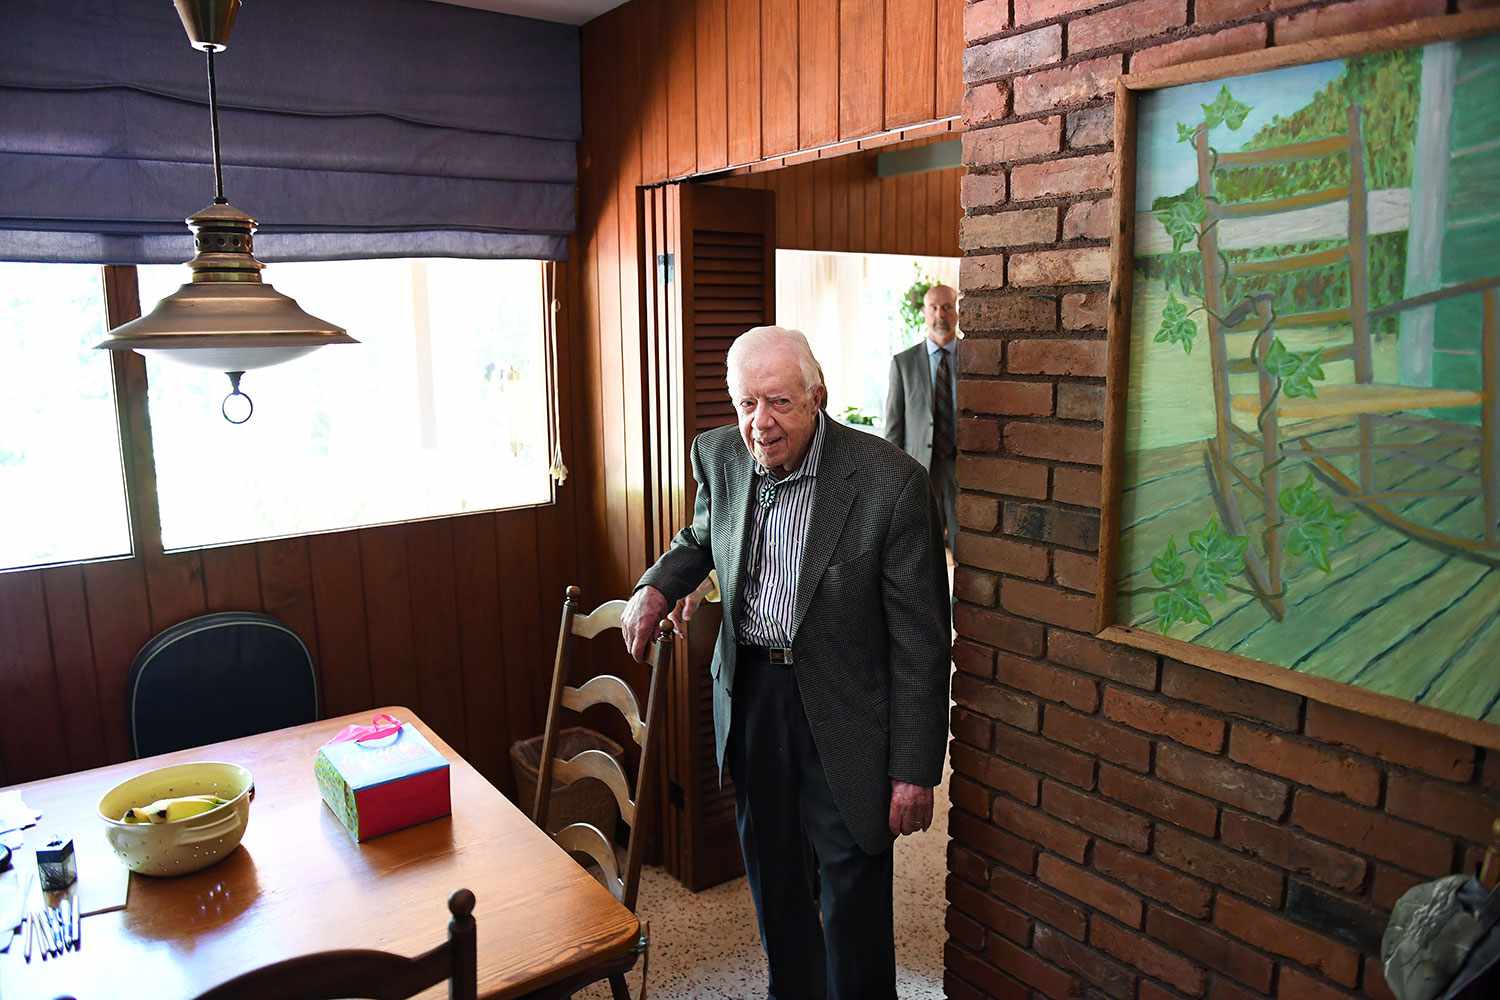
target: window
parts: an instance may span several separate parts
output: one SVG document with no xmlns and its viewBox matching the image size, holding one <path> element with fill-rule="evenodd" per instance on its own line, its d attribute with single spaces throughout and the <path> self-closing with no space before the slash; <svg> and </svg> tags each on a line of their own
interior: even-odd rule
<svg viewBox="0 0 1500 1000">
<path fill-rule="evenodd" d="M 0 263 L 0 569 L 130 554 L 131 543 L 109 353 L 93 349 L 105 337 L 107 322 L 100 268 L 91 266 Z"/>
<path fill-rule="evenodd" d="M 242 387 L 256 405 L 251 421 L 235 427 L 221 418 L 219 406 L 230 387 L 225 375 L 147 356 L 148 398 L 164 548 L 175 549 L 548 502 L 551 497 L 541 266 L 535 261 L 394 259 L 271 265 L 267 275 L 272 284 L 313 314 L 345 326 L 360 345 L 331 346 L 282 366 L 247 372 Z M 188 278 L 184 266 L 138 268 L 143 312 Z"/>
</svg>

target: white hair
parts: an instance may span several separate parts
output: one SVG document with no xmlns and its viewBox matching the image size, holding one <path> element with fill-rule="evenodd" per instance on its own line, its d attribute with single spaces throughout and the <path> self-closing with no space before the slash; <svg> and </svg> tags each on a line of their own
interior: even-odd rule
<svg viewBox="0 0 1500 1000">
<path fill-rule="evenodd" d="M 734 340 L 727 353 L 728 384 L 732 393 L 736 367 L 750 354 L 777 347 L 790 349 L 796 357 L 802 377 L 804 391 L 810 392 L 824 385 L 821 367 L 817 361 L 805 336 L 801 331 L 774 326 L 762 326 L 750 329 Z"/>
</svg>

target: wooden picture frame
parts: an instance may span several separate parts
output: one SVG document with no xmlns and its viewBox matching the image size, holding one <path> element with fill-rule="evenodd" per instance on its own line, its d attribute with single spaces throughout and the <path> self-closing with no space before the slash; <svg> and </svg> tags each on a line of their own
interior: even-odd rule
<svg viewBox="0 0 1500 1000">
<path fill-rule="evenodd" d="M 1132 314 L 1135 303 L 1133 284 L 1136 270 L 1137 234 L 1136 230 L 1137 208 L 1135 203 L 1137 191 L 1137 160 L 1138 154 L 1137 143 L 1139 96 L 1143 93 L 1194 84 L 1200 84 L 1291 67 L 1299 67 L 1334 60 L 1426 45 L 1437 42 L 1456 42 L 1500 31 L 1500 12 L 1478 12 L 1426 19 L 1398 26 L 1379 29 L 1360 33 L 1256 51 L 1237 55 L 1172 66 L 1139 74 L 1122 76 L 1118 81 L 1114 109 L 1114 148 L 1116 152 L 1116 163 L 1113 214 L 1113 229 L 1108 330 L 1108 363 L 1103 476 L 1103 502 L 1101 522 L 1101 539 L 1097 593 L 1098 614 L 1096 631 L 1100 638 L 1147 650 L 1188 663 L 1235 677 L 1293 692 L 1327 704 L 1439 734 L 1449 738 L 1500 750 L 1500 725 L 1388 694 L 1336 680 L 1299 672 L 1271 662 L 1173 637 L 1156 631 L 1120 623 L 1121 611 L 1117 595 L 1122 568 L 1122 512 L 1126 482 L 1126 457 L 1127 399 L 1130 393 L 1132 321 Z M 1490 388 L 1477 394 L 1485 398 L 1475 405 L 1481 406 L 1486 434 L 1492 424 L 1500 437 L 1500 391 L 1488 377 L 1500 371 L 1500 332 L 1500 320 L 1493 314 L 1500 313 L 1500 309 L 1493 305 L 1500 297 L 1492 285 L 1487 284 L 1477 291 L 1485 295 L 1487 304 L 1484 326 L 1484 352 L 1481 373 L 1488 373 L 1482 385 Z M 1263 455 L 1255 457 L 1261 462 L 1259 480 L 1261 504 L 1265 505 L 1265 497 L 1273 495 L 1272 489 L 1277 481 L 1272 477 L 1283 460 L 1279 451 L 1275 460 L 1271 458 L 1272 453 L 1263 442 L 1268 439 L 1275 445 L 1277 439 L 1274 431 L 1267 433 L 1265 419 L 1269 411 L 1271 421 L 1275 422 L 1282 411 L 1273 407 L 1286 405 L 1277 401 L 1288 397 L 1278 397 L 1283 385 L 1280 375 L 1276 376 L 1275 391 L 1269 397 L 1269 402 L 1256 413 L 1255 409 L 1235 407 L 1242 412 L 1249 411 L 1255 423 L 1251 425 L 1259 430 Z M 1194 234 L 1200 270 L 1196 276 L 1201 279 L 1205 313 L 1209 304 L 1209 287 L 1229 278 L 1229 258 L 1220 255 L 1216 243 L 1206 241 L 1207 231 L 1213 229 L 1219 222 L 1203 223 L 1202 207 L 1203 203 L 1200 199 L 1198 220 L 1195 224 L 1200 227 Z M 1241 362 L 1238 369 L 1226 366 L 1213 368 L 1215 383 L 1223 382 L 1223 398 L 1227 401 L 1229 394 L 1229 371 L 1254 374 L 1258 370 L 1262 384 L 1266 377 L 1266 355 L 1261 353 L 1259 362 L 1255 351 L 1264 349 L 1261 337 L 1271 333 L 1273 317 L 1267 314 L 1273 307 L 1265 303 L 1271 298 L 1263 294 L 1255 303 L 1246 323 L 1251 326 L 1260 318 L 1265 319 L 1255 338 L 1256 347 L 1250 349 L 1251 367 L 1246 367 Z M 1209 191 L 1211 198 L 1218 193 L 1218 188 L 1214 187 L 1212 170 L 1217 169 L 1220 162 L 1234 156 L 1246 161 L 1249 154 L 1241 153 L 1222 154 L 1210 152 L 1212 166 L 1203 166 L 1204 151 L 1207 147 L 1209 130 L 1215 127 L 1210 109 L 1204 105 L 1204 119 L 1195 132 L 1178 124 L 1178 141 L 1193 143 L 1189 148 L 1197 151 L 1199 177 L 1208 176 L 1209 181 L 1198 181 L 1198 189 Z M 1219 493 L 1220 486 L 1217 476 L 1223 475 L 1223 463 L 1216 468 L 1210 453 L 1214 451 L 1215 436 L 1202 441 L 1206 465 L 1205 478 L 1212 493 L 1211 501 L 1221 512 L 1236 507 L 1233 501 L 1226 506 Z M 1244 590 L 1267 609 L 1267 614 L 1274 614 L 1266 602 L 1286 597 L 1291 590 L 1280 577 L 1269 577 L 1281 581 L 1275 589 L 1254 586 L 1254 591 Z M 1275 536 L 1283 522 L 1274 507 L 1270 510 L 1277 520 L 1265 520 L 1266 527 L 1260 530 L 1262 543 L 1269 541 L 1259 557 L 1263 563 L 1267 555 L 1275 556 Z M 1368 462 L 1373 439 L 1365 437 L 1366 417 L 1354 417 L 1358 430 L 1353 427 L 1344 429 L 1346 433 L 1359 434 L 1358 443 L 1363 449 L 1357 459 L 1345 459 L 1345 465 L 1350 461 Z M 1500 473 L 1500 449 L 1493 454 L 1484 447 L 1479 447 L 1484 464 L 1483 474 L 1492 477 Z M 1357 125 L 1359 110 L 1349 111 L 1351 124 L 1344 149 L 1359 151 L 1360 133 Z M 1221 414 L 1228 414 L 1227 403 L 1220 405 L 1219 385 L 1214 384 L 1215 417 L 1219 422 L 1218 440 L 1225 440 L 1225 429 L 1221 421 L 1229 419 Z M 1362 511 L 1366 509 L 1360 502 L 1369 503 L 1373 490 L 1368 486 L 1352 498 Z M 1218 266 L 1202 265 L 1202 260 L 1210 254 L 1202 248 L 1206 242 L 1213 255 L 1213 259 L 1224 261 L 1222 274 Z M 1307 449 L 1306 439 L 1315 437 L 1316 433 L 1306 431 L 1308 427 L 1321 426 L 1310 421 L 1299 425 L 1304 432 L 1298 443 Z M 1362 310 L 1344 309 L 1346 315 L 1361 311 L 1370 316 L 1383 310 L 1371 307 L 1368 296 Z M 1247 561 L 1240 563 L 1245 579 L 1255 585 L 1254 570 Z M 1175 621 L 1186 622 L 1185 618 L 1172 619 L 1168 610 L 1157 619 L 1163 623 L 1163 631 Z M 1344 218 L 1366 220 L 1369 216 L 1367 211 L 1354 211 L 1350 208 Z M 1168 563 L 1165 579 L 1179 579 L 1182 571 Z M 1359 187 L 1359 195 L 1363 197 L 1363 167 L 1357 184 L 1351 175 L 1347 188 Z M 1362 201 L 1355 201 L 1353 194 L 1338 192 L 1340 198 L 1347 197 L 1349 206 L 1364 206 Z M 1340 358 L 1354 358 L 1357 367 L 1360 363 L 1356 356 L 1359 348 L 1352 346 Z M 1500 642 L 1495 648 L 1497 683 L 1500 683 Z M 1243 328 L 1232 326 L 1222 328 L 1214 327 L 1219 331 L 1218 342 L 1224 341 L 1224 333 Z M 1215 199 L 1209 212 L 1218 214 L 1216 219 L 1226 218 Z M 1249 535 L 1247 529 L 1234 540 L 1243 548 L 1246 543 L 1242 540 Z M 1355 260 L 1353 239 L 1349 243 L 1349 261 Z M 1178 244 L 1173 236 L 1172 256 L 1177 256 Z M 1299 453 L 1299 460 L 1311 466 L 1314 460 L 1302 457 Z M 1318 143 L 1302 142 L 1296 145 L 1310 148 Z M 1274 269 L 1263 264 L 1258 270 L 1263 273 Z M 1247 293 L 1240 300 L 1242 304 L 1253 298 Z M 1261 400 L 1267 400 L 1266 389 L 1261 388 Z M 1293 435 L 1287 434 L 1286 439 L 1288 448 L 1292 442 Z M 1484 495 L 1486 504 L 1492 499 L 1481 490 L 1479 495 Z M 1253 436 L 1236 430 L 1241 437 L 1248 438 Z M 1144 589 L 1165 590 L 1169 588 L 1157 586 Z M 1223 359 L 1217 355 L 1213 363 L 1218 365 Z M 1355 300 L 1352 291 L 1348 299 L 1352 304 Z M 1349 280 L 1351 289 L 1355 287 L 1352 276 Z M 1230 446 L 1228 453 L 1234 455 L 1236 450 Z M 1309 254 L 1301 259 L 1308 260 L 1315 255 Z M 1389 529 L 1389 524 L 1381 524 L 1380 528 Z M 1373 483 L 1374 478 L 1366 479 L 1362 482 Z M 1138 565 L 1135 573 L 1140 573 L 1143 569 Z M 1247 478 L 1236 471 L 1242 481 Z M 1350 451 L 1353 449 L 1328 449 L 1342 451 Z M 1284 321 L 1290 326 L 1291 316 Z M 1229 492 L 1234 492 L 1232 479 Z M 1285 266 L 1274 270 L 1290 270 Z M 1327 564 L 1327 556 L 1323 555 L 1323 563 Z M 1362 248 L 1366 245 L 1362 239 L 1359 244 Z M 1315 361 L 1318 352 L 1311 352 Z M 1215 315 L 1214 324 L 1218 323 L 1219 317 Z M 1349 226 L 1352 233 L 1354 226 L 1352 221 Z M 1174 346 L 1170 342 L 1159 346 Z M 1355 375 L 1356 381 L 1361 381 L 1361 376 Z M 1233 317 L 1224 315 L 1226 322 Z M 1369 372 L 1368 360 L 1364 371 Z M 1356 321 L 1350 318 L 1349 322 L 1352 326 Z M 1425 544 L 1431 544 L 1433 540 L 1427 539 Z M 1285 157 L 1275 162 L 1286 162 Z M 1365 467 L 1362 463 L 1360 468 L 1361 474 Z M 1324 145 L 1333 140 L 1323 140 Z M 1290 151 L 1292 146 L 1282 147 Z M 1361 164 L 1364 156 L 1360 151 Z M 1360 249 L 1361 256 L 1367 251 Z M 1371 519 L 1380 520 L 1372 514 Z M 1251 451 L 1240 454 L 1255 454 Z M 1160 576 L 1156 579 L 1160 581 L 1165 578 Z M 1303 195 L 1304 199 L 1314 195 Z M 1333 200 L 1330 196 L 1323 201 Z M 1242 113 L 1239 120 L 1245 120 Z M 1210 348 L 1203 348 L 1205 354 Z M 1467 283 L 1478 286 L 1477 282 Z M 1250 270 L 1242 265 L 1242 270 Z M 1189 341 L 1188 352 L 1192 348 Z M 1490 565 L 1500 565 L 1493 561 Z"/>
</svg>

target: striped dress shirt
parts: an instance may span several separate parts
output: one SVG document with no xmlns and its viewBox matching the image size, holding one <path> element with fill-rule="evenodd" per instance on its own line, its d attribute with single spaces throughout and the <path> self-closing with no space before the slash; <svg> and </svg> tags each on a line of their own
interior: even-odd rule
<svg viewBox="0 0 1500 1000">
<path fill-rule="evenodd" d="M 812 509 L 817 471 L 823 442 L 825 415 L 819 411 L 817 428 L 805 459 L 795 471 L 778 482 L 771 471 L 756 463 L 751 502 L 754 513 L 737 629 L 739 642 L 751 645 L 787 648 L 791 646 L 797 583 Z M 759 502 L 762 489 L 770 483 L 775 482 L 775 498 L 768 508 Z"/>
</svg>

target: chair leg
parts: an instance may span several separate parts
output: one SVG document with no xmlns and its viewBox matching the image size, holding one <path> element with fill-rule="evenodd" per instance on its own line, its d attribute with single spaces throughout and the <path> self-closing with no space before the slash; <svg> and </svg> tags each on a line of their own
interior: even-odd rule
<svg viewBox="0 0 1500 1000">
<path fill-rule="evenodd" d="M 611 975 L 609 979 L 613 1000 L 632 1000 L 628 986 L 623 975 Z"/>
</svg>

